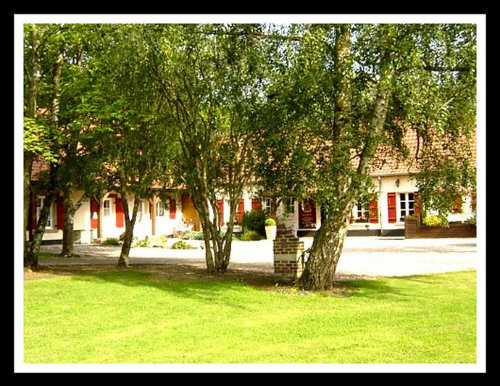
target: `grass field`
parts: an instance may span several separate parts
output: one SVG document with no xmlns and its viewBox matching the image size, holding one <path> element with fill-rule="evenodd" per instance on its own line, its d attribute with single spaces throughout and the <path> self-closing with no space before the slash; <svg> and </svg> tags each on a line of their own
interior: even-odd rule
<svg viewBox="0 0 500 386">
<path fill-rule="evenodd" d="M 24 363 L 419 363 L 476 363 L 476 271 L 410 277 L 342 282 L 344 296 L 271 290 L 227 280 L 168 280 L 151 272 L 130 269 L 98 273 L 61 276 L 24 282 Z"/>
</svg>

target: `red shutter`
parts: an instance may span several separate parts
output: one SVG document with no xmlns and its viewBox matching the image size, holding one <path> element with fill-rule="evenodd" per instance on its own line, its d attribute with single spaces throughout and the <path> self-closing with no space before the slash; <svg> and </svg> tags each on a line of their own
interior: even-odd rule
<svg viewBox="0 0 500 386">
<path fill-rule="evenodd" d="M 63 229 L 64 216 L 63 201 L 63 197 L 58 195 L 56 200 L 57 214 L 57 229 Z"/>
<path fill-rule="evenodd" d="M 419 214 L 421 203 L 418 196 L 418 192 L 414 192 L 414 214 L 418 216 Z"/>
<path fill-rule="evenodd" d="M 224 206 L 223 199 L 219 199 L 221 200 L 217 200 L 217 205 L 219 213 L 219 223 L 221 227 L 224 223 Z"/>
<path fill-rule="evenodd" d="M 176 200 L 172 198 L 169 198 L 169 207 L 170 219 L 175 219 L 176 217 Z"/>
<path fill-rule="evenodd" d="M 376 200 L 374 200 L 370 202 L 369 209 L 369 222 L 372 223 L 378 223 L 378 201 Z"/>
<path fill-rule="evenodd" d="M 243 221 L 244 209 L 244 199 L 240 199 L 237 211 L 237 223 L 241 225 Z"/>
<path fill-rule="evenodd" d="M 395 223 L 397 218 L 396 211 L 396 193 L 392 192 L 387 194 L 388 214 L 388 222 L 391 223 Z"/>
<path fill-rule="evenodd" d="M 262 208 L 262 203 L 260 198 L 253 198 L 252 201 L 252 210 L 261 210 Z"/>
<path fill-rule="evenodd" d="M 90 202 L 91 222 L 91 229 L 97 229 L 98 227 L 98 221 L 97 217 L 95 219 L 93 214 L 97 212 L 97 216 L 99 215 L 99 204 L 97 200 L 92 198 Z"/>
<path fill-rule="evenodd" d="M 116 215 L 116 227 L 118 228 L 122 228 L 124 225 L 124 219 L 123 206 L 122 199 L 116 196 L 115 195 Z"/>
</svg>

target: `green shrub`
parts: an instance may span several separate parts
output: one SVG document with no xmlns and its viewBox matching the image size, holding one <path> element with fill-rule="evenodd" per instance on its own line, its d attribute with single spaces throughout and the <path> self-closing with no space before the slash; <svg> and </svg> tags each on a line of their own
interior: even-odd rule
<svg viewBox="0 0 500 386">
<path fill-rule="evenodd" d="M 135 247 L 148 247 L 149 245 L 149 239 L 147 235 L 143 240 L 135 239 L 133 245 Z"/>
<path fill-rule="evenodd" d="M 249 231 L 253 231 L 263 236 L 265 235 L 265 212 L 260 209 L 256 209 L 258 210 L 253 210 L 245 212 L 243 217 L 242 226 L 243 232 Z"/>
<path fill-rule="evenodd" d="M 159 236 L 157 236 L 151 237 L 150 241 L 151 241 L 153 247 L 166 247 L 167 241 L 167 237 L 163 235 Z"/>
<path fill-rule="evenodd" d="M 108 246 L 118 246 L 119 244 L 119 239 L 114 237 L 108 237 L 102 241 L 101 245 Z"/>
<path fill-rule="evenodd" d="M 243 232 L 239 238 L 242 241 L 255 241 L 263 239 L 263 236 L 257 232 L 250 230 Z"/>
<path fill-rule="evenodd" d="M 476 219 L 476 213 L 475 213 L 471 216 L 473 217 L 468 218 L 465 222 L 467 224 L 472 225 L 476 225 L 477 220 Z"/>
<path fill-rule="evenodd" d="M 268 226 L 275 226 L 276 224 L 275 220 L 271 218 L 269 218 L 265 220 L 265 225 Z"/>
<path fill-rule="evenodd" d="M 191 246 L 184 241 L 182 240 L 178 240 L 178 241 L 173 244 L 172 244 L 171 248 L 174 249 L 193 249 L 195 248 Z"/>
<path fill-rule="evenodd" d="M 440 216 L 436 216 L 432 215 L 433 216 L 428 216 L 423 219 L 423 224 L 432 227 L 446 227 L 448 226 L 448 222 L 446 218 Z"/>
<path fill-rule="evenodd" d="M 202 240 L 204 239 L 203 232 L 201 231 L 192 231 L 188 232 L 184 235 L 181 238 L 181 239 L 186 240 Z"/>
</svg>

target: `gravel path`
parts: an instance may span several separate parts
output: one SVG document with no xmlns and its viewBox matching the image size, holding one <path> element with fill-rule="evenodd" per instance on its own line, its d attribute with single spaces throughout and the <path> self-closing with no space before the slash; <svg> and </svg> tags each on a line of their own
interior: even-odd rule
<svg viewBox="0 0 500 386">
<path fill-rule="evenodd" d="M 485 257 L 478 254 L 477 242 L 476 238 L 416 239 L 369 237 L 351 237 L 346 239 L 345 246 L 336 272 L 339 276 L 402 276 L 476 269 Z M 176 250 L 168 248 L 131 248 L 130 264 L 193 264 L 198 265 L 204 263 L 204 250 L 200 248 L 201 241 L 188 241 L 196 249 Z M 268 272 L 273 272 L 272 242 L 267 240 L 249 242 L 233 241 L 230 267 L 256 269 Z M 75 245 L 75 250 L 82 256 L 78 258 L 60 258 L 41 261 L 43 265 L 78 264 L 116 264 L 120 251 L 120 247 L 93 245 Z M 45 245 L 40 249 L 45 252 L 60 252 L 61 245 Z M 313 238 L 302 238 L 306 249 L 310 247 Z M 171 239 L 167 245 L 171 245 L 177 239 Z"/>
</svg>

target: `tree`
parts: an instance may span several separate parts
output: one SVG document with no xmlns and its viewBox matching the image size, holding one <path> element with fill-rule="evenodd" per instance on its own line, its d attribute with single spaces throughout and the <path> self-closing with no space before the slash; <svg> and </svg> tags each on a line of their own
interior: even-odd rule
<svg viewBox="0 0 500 386">
<path fill-rule="evenodd" d="M 60 255 L 65 257 L 78 256 L 74 251 L 74 215 L 84 202 L 99 188 L 94 178 L 89 178 L 89 174 L 93 161 L 82 146 L 82 137 L 86 136 L 88 141 L 89 129 L 93 122 L 86 108 L 84 95 L 92 88 L 91 73 L 89 66 L 89 60 L 94 54 L 99 26 L 91 24 L 65 24 L 62 28 L 59 38 L 61 46 L 61 57 L 63 64 L 61 82 L 66 86 L 61 90 L 59 110 L 59 163 L 57 179 L 58 190 L 62 191 L 63 211 L 63 241 Z M 83 192 L 75 202 L 74 198 L 77 189 Z"/>
<path fill-rule="evenodd" d="M 288 66 L 280 84 L 274 88 L 279 108 L 289 112 L 290 122 L 278 121 L 267 129 L 267 135 L 275 138 L 286 135 L 290 138 L 303 136 L 305 140 L 293 146 L 293 152 L 310 150 L 314 156 L 301 158 L 294 166 L 295 173 L 307 172 L 308 177 L 294 188 L 293 193 L 298 197 L 312 196 L 321 206 L 323 211 L 321 228 L 316 232 L 305 269 L 297 285 L 307 290 L 328 289 L 333 283 L 336 269 L 346 235 L 348 220 L 353 206 L 361 196 L 369 195 L 371 186 L 370 171 L 381 145 L 407 159 L 412 157 L 402 142 L 405 130 L 414 130 L 423 141 L 431 141 L 437 135 L 453 138 L 470 136 L 475 126 L 475 30 L 473 25 L 431 25 L 389 24 L 363 25 L 295 25 L 291 30 L 297 43 L 295 50 L 289 50 Z M 271 180 L 282 186 L 283 172 L 276 166 Z M 422 181 L 435 181 L 435 173 L 421 174 Z M 462 179 L 456 178 L 461 184 L 473 177 L 473 173 L 461 173 Z M 431 158 L 426 158 L 429 165 L 437 165 Z"/>
<path fill-rule="evenodd" d="M 33 163 L 36 158 L 41 158 L 48 163 L 49 171 L 41 176 L 41 183 L 39 184 L 46 195 L 31 243 L 25 237 L 24 250 L 24 266 L 35 270 L 39 268 L 38 259 L 39 250 L 56 190 L 58 149 L 57 144 L 58 138 L 59 107 L 61 88 L 61 75 L 63 63 L 62 55 L 58 41 L 60 26 L 32 24 L 24 26 L 24 63 L 25 85 L 23 146 L 24 160 L 24 219 L 23 224 L 25 233 L 27 223 L 27 219 L 31 197 L 31 193 L 34 189 L 31 179 L 31 171 Z"/>
<path fill-rule="evenodd" d="M 176 169 L 178 178 L 186 187 L 200 216 L 204 237 L 207 271 L 224 273 L 229 265 L 233 228 L 238 204 L 250 176 L 249 162 L 253 144 L 258 139 L 251 135 L 252 122 L 264 99 L 265 80 L 264 51 L 262 44 L 250 36 L 261 26 L 243 25 L 166 25 L 157 27 L 154 44 L 155 50 L 151 60 L 151 74 L 165 103 L 163 113 L 177 131 L 180 150 L 176 159 Z M 230 209 L 226 232 L 222 235 L 217 200 L 222 196 L 227 197 Z"/>
<path fill-rule="evenodd" d="M 172 155 L 176 148 L 169 126 L 160 113 L 163 102 L 151 81 L 146 63 L 149 58 L 152 48 L 147 37 L 150 28 L 145 25 L 131 25 L 125 24 L 109 26 L 104 30 L 100 53 L 94 54 L 90 64 L 94 70 L 93 88 L 87 94 L 88 102 L 88 114 L 93 117 L 94 123 L 89 129 L 91 133 L 82 141 L 89 156 L 101 163 L 97 177 L 107 189 L 118 192 L 123 203 L 125 230 L 118 266 L 129 267 L 129 255 L 138 208 L 142 199 L 152 197 L 156 189 L 165 188 L 171 181 L 170 166 Z M 129 206 L 130 199 L 134 203 Z"/>
</svg>

